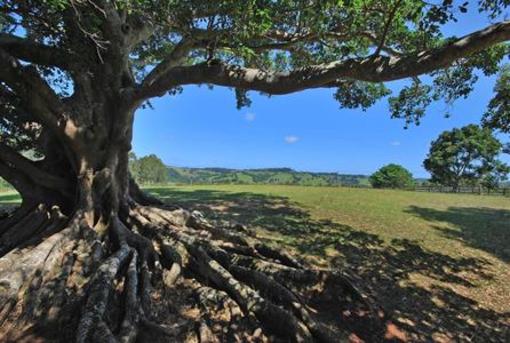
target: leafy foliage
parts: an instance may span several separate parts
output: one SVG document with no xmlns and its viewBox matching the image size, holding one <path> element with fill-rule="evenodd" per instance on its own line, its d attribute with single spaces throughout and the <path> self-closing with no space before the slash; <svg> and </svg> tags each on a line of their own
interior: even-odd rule
<svg viewBox="0 0 510 343">
<path fill-rule="evenodd" d="M 168 181 L 168 174 L 167 169 L 163 162 L 157 156 L 153 154 L 139 158 L 138 159 L 134 153 L 130 153 L 130 157 L 129 166 L 131 174 L 135 181 L 142 184 L 164 183 Z"/>
<path fill-rule="evenodd" d="M 406 188 L 412 186 L 414 182 L 412 175 L 409 171 L 402 166 L 397 164 L 389 164 L 384 166 L 370 176 L 370 181 L 371 185 L 375 188 Z"/>
<path fill-rule="evenodd" d="M 510 133 L 510 65 L 506 65 L 501 71 L 500 73 L 494 89 L 495 96 L 490 100 L 487 111 L 484 115 L 482 122 L 485 127 L 487 127 L 498 130 L 505 133 Z"/>
<path fill-rule="evenodd" d="M 415 79 L 411 86 L 407 86 L 402 89 L 397 97 L 391 97 L 389 101 L 392 118 L 404 118 L 406 123 L 406 127 L 413 123 L 418 125 L 420 122 L 420 118 L 424 116 L 426 109 L 432 101 L 431 93 L 432 87 L 421 82 L 417 79 Z"/>
<path fill-rule="evenodd" d="M 320 64 L 345 62 L 351 59 L 410 56 L 423 50 L 445 46 L 455 38 L 444 36 L 444 26 L 460 19 L 468 12 L 480 12 L 493 20 L 502 18 L 509 4 L 509 0 L 480 0 L 476 2 L 446 0 L 442 1 L 394 0 L 390 1 L 366 0 L 286 0 L 282 1 L 262 0 L 237 1 L 233 0 L 218 0 L 212 1 L 188 0 L 155 1 L 147 0 L 119 0 L 114 2 L 115 9 L 126 18 L 126 29 L 136 29 L 150 22 L 152 33 L 133 46 L 130 56 L 133 76 L 140 83 L 150 70 L 167 59 L 170 55 L 189 43 L 188 50 L 178 63 L 187 66 L 205 62 L 220 61 L 234 65 L 257 68 L 265 72 L 288 71 Z M 107 53 L 110 38 L 104 28 L 105 10 L 86 1 L 48 0 L 36 2 L 29 0 L 17 1 L 7 0 L 2 2 L 0 14 L 0 31 L 12 33 L 21 31 L 32 40 L 73 52 L 83 58 L 84 70 L 90 70 L 89 63 L 99 61 Z M 390 98 L 392 117 L 405 119 L 407 125 L 419 122 L 431 102 L 441 100 L 450 105 L 457 99 L 469 95 L 477 78 L 477 70 L 491 76 L 497 72 L 499 63 L 508 53 L 507 45 L 497 45 L 481 52 L 459 58 L 454 65 L 431 73 L 431 81 L 427 84 L 416 78 L 397 95 Z M 346 79 L 337 81 L 334 97 L 344 107 L 365 109 L 390 93 L 384 84 Z M 60 90 L 71 90 L 70 86 L 62 86 L 63 79 L 73 77 L 56 68 L 38 67 L 40 72 Z M 238 107 L 250 105 L 248 90 L 234 87 Z M 65 28 L 71 20 L 78 24 L 72 31 Z"/>
<path fill-rule="evenodd" d="M 483 180 L 487 184 L 498 182 L 505 178 L 507 173 L 510 171 L 506 165 L 497 159 L 503 145 L 495 138 L 490 130 L 476 125 L 469 125 L 458 129 L 443 132 L 438 139 L 432 142 L 429 154 L 424 162 L 424 167 L 432 174 L 432 181 L 457 188 L 463 183 L 468 183 L 472 184 Z"/>
<path fill-rule="evenodd" d="M 41 130 L 41 125 L 33 120 L 27 111 L 24 110 L 19 99 L 11 92 L 0 85 L 0 143 L 6 144 L 21 152 L 26 151 L 34 151 L 37 145 L 35 140 L 40 136 Z"/>
<path fill-rule="evenodd" d="M 351 108 L 357 108 L 359 107 L 364 111 L 374 105 L 376 101 L 390 94 L 392 92 L 381 83 L 372 83 L 357 81 L 346 81 L 339 87 L 334 95 L 335 99 L 340 103 L 342 107 Z"/>
<path fill-rule="evenodd" d="M 488 189 L 496 189 L 502 186 L 508 178 L 508 174 L 510 171 L 510 167 L 500 161 L 496 161 L 492 171 L 488 174 L 484 175 L 480 181 L 480 184 L 484 187 Z"/>
</svg>

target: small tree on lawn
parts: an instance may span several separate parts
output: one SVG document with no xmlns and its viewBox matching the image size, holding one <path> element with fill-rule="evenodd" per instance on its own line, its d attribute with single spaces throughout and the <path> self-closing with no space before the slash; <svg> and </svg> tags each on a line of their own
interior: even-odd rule
<svg viewBox="0 0 510 343">
<path fill-rule="evenodd" d="M 506 165 L 497 159 L 498 156 L 502 150 L 502 145 L 500 141 L 494 137 L 491 130 L 473 124 L 461 128 L 443 132 L 436 140 L 432 142 L 429 153 L 424 162 L 425 169 L 430 172 L 432 181 L 445 185 L 453 187 L 454 191 L 458 191 L 461 184 L 475 184 L 479 182 L 484 178 L 487 180 L 494 180 L 495 177 L 500 178 L 502 173 L 508 172 Z"/>
<path fill-rule="evenodd" d="M 407 169 L 400 165 L 396 164 L 389 164 L 384 166 L 377 171 L 371 175 L 369 180 L 371 184 L 374 188 L 404 188 L 411 187 L 414 183 L 413 176 Z"/>
<path fill-rule="evenodd" d="M 135 163 L 138 170 L 138 179 L 134 179 L 142 184 L 155 183 L 163 183 L 168 181 L 168 170 L 167 168 L 160 158 L 153 154 L 145 156 L 138 159 Z"/>
</svg>

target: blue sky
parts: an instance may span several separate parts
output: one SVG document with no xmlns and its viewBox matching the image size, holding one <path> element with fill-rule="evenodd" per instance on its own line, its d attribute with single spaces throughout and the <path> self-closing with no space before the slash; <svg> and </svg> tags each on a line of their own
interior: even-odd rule
<svg viewBox="0 0 510 343">
<path fill-rule="evenodd" d="M 156 153 L 167 165 L 196 167 L 258 168 L 271 167 L 290 167 L 296 170 L 370 174 L 386 163 L 401 163 L 417 177 L 429 176 L 421 165 L 431 143 L 442 131 L 472 123 L 478 123 L 492 94 L 494 78 L 481 77 L 469 99 L 457 101 L 450 110 L 451 118 L 444 118 L 445 104 L 438 103 L 431 106 L 420 126 L 412 126 L 405 131 L 403 120 L 390 119 L 387 100 L 383 99 L 367 111 L 342 109 L 332 96 L 333 89 L 315 89 L 289 95 L 266 97 L 250 92 L 253 103 L 250 108 L 236 109 L 234 91 L 219 87 L 210 90 L 206 87 L 187 86 L 181 95 L 158 98 L 152 101 L 154 109 L 141 109 L 136 113 L 133 148 L 137 156 Z M 475 14 L 470 14 L 458 23 L 447 27 L 448 33 L 461 35 L 486 26 L 489 22 Z M 399 81 L 389 85 L 397 91 L 404 81 Z M 509 156 L 502 156 L 505 161 L 510 162 Z"/>
</svg>

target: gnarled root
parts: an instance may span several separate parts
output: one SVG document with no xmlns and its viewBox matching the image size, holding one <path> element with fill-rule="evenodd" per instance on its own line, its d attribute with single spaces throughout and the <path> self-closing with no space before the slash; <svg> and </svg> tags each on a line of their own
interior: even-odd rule
<svg viewBox="0 0 510 343">
<path fill-rule="evenodd" d="M 166 341 L 212 342 L 234 341 L 245 342 L 285 341 L 306 342 L 335 342 L 346 340 L 353 331 L 347 313 L 371 325 L 370 331 L 377 334 L 379 329 L 376 311 L 365 295 L 353 285 L 349 277 L 338 272 L 310 269 L 302 262 L 283 251 L 271 248 L 244 232 L 210 225 L 199 213 L 142 206 L 133 203 L 129 211 L 121 218 L 114 216 L 105 222 L 101 220 L 92 228 L 78 215 L 67 221 L 57 211 L 36 213 L 24 221 L 32 224 L 17 236 L 10 229 L 0 237 L 0 243 L 7 252 L 0 260 L 0 341 L 40 339 L 52 341 L 105 342 Z M 31 245 L 19 245 L 30 237 Z M 364 332 L 366 340 L 375 340 Z"/>
</svg>

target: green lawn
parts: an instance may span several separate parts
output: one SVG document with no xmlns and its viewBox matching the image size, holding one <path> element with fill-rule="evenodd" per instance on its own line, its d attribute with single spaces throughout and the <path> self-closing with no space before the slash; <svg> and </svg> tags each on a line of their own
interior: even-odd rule
<svg viewBox="0 0 510 343">
<path fill-rule="evenodd" d="M 344 188 L 261 185 L 198 185 L 200 186 L 154 187 L 148 189 L 168 202 L 203 211 L 212 221 L 233 220 L 255 229 L 258 235 L 272 244 L 286 247 L 316 265 L 342 269 L 356 277 L 361 287 L 365 288 L 383 307 L 389 319 L 405 332 L 409 341 L 443 341 L 504 342 L 510 340 L 510 199 L 501 197 Z M 13 194 L 0 196 L 0 204 L 15 201 Z"/>
</svg>

